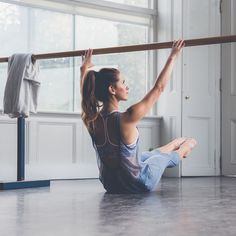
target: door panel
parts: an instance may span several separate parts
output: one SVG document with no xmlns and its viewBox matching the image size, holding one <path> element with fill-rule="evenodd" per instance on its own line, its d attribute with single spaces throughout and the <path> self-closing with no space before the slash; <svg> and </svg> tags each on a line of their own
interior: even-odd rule
<svg viewBox="0 0 236 236">
<path fill-rule="evenodd" d="M 198 144 L 188 158 L 182 162 L 182 176 L 213 176 L 217 174 L 216 165 L 216 160 L 219 160 L 219 154 L 217 150 L 219 130 L 216 126 L 217 120 L 219 116 L 216 109 L 219 104 L 217 98 L 219 94 L 217 83 L 220 77 L 220 45 L 212 45 L 210 46 L 202 46 L 187 48 L 184 49 L 183 58 L 183 69 L 182 118 L 182 136 L 193 137 L 197 140 Z M 214 36 L 220 34 L 220 16 L 217 3 L 219 1 L 205 0 L 189 0 L 183 1 L 185 11 L 183 17 L 184 21 L 183 28 L 183 32 L 184 38 L 197 38 Z"/>
<path fill-rule="evenodd" d="M 236 43 L 233 43 L 222 45 L 222 175 L 236 175 L 236 66 L 235 68 L 236 60 Z M 236 8 L 236 4 L 235 0 L 231 0 L 227 1 L 223 1 L 222 10 L 222 35 L 231 34 L 236 34 L 236 13 L 235 15 Z"/>
</svg>

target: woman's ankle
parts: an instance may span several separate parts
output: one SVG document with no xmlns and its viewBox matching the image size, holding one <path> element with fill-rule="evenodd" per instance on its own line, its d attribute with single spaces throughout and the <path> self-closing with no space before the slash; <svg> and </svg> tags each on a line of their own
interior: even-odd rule
<svg viewBox="0 0 236 236">
<path fill-rule="evenodd" d="M 187 138 L 185 142 L 184 143 L 180 145 L 179 149 L 176 151 L 178 152 L 182 159 L 186 158 L 191 152 L 193 148 L 194 148 L 197 143 L 195 139 L 191 138 Z"/>
</svg>

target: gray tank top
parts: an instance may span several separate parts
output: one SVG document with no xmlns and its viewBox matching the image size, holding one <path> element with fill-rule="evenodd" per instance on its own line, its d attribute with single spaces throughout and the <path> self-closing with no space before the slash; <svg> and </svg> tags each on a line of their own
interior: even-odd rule
<svg viewBox="0 0 236 236">
<path fill-rule="evenodd" d="M 137 180 L 139 177 L 141 169 L 138 152 L 138 146 L 139 138 L 132 144 L 126 145 L 122 140 L 120 130 L 120 112 L 116 111 L 112 111 L 111 113 L 102 113 L 101 111 L 99 115 L 102 117 L 105 137 L 105 142 L 100 145 L 96 144 L 95 137 L 91 136 L 96 153 L 97 157 L 98 168 L 99 168 L 100 179 L 103 184 L 105 188 L 109 185 L 108 187 L 112 185 L 122 185 L 123 189 L 125 187 L 129 188 L 130 187 L 125 185 L 130 185 L 130 180 Z M 110 139 L 108 134 L 107 121 L 111 116 L 114 122 L 114 129 L 117 133 L 117 144 L 112 143 Z"/>
</svg>

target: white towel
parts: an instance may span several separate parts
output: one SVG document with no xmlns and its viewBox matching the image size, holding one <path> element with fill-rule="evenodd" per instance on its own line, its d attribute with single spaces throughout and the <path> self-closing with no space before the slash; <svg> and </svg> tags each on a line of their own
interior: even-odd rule
<svg viewBox="0 0 236 236">
<path fill-rule="evenodd" d="M 4 105 L 4 113 L 9 115 L 11 118 L 23 116 L 21 117 L 29 117 L 30 112 L 35 113 L 37 112 L 37 104 L 40 85 L 40 81 L 38 79 L 39 67 L 37 61 L 32 64 L 32 54 L 14 54 L 9 58 L 8 63 L 8 76 L 5 88 L 3 107 Z"/>
</svg>

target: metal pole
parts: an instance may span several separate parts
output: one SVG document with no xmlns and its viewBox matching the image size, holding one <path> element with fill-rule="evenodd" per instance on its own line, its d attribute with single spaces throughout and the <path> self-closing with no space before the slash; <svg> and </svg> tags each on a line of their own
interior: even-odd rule
<svg viewBox="0 0 236 236">
<path fill-rule="evenodd" d="M 25 179 L 25 118 L 21 117 L 20 116 L 17 120 L 17 181 L 21 181 Z"/>
</svg>

